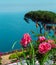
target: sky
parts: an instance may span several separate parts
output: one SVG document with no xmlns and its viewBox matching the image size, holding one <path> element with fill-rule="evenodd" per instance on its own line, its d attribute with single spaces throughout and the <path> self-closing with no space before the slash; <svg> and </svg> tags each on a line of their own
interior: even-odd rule
<svg viewBox="0 0 56 65">
<path fill-rule="evenodd" d="M 26 11 L 39 10 L 46 10 L 55 11 L 56 13 L 56 0 L 0 0 L 0 12 L 19 12 Z"/>
</svg>

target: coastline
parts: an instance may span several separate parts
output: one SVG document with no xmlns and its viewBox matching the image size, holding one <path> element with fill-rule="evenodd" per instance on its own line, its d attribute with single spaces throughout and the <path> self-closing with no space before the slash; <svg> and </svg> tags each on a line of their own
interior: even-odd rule
<svg viewBox="0 0 56 65">
<path fill-rule="evenodd" d="M 10 52 L 7 52 L 3 53 L 1 57 L 2 59 L 1 64 L 2 62 L 2 65 L 10 64 L 11 63 L 11 59 L 9 59 L 10 55 L 15 53 L 16 51 L 21 52 L 23 51 L 21 50 L 14 50 Z"/>
<path fill-rule="evenodd" d="M 23 50 L 15 50 L 11 51 L 2 53 L 2 56 L 10 54 L 17 52 L 15 51 L 21 52 Z"/>
</svg>

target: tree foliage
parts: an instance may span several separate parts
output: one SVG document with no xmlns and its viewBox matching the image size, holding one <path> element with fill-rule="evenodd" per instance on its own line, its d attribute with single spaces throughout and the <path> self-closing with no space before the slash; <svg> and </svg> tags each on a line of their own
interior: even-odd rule
<svg viewBox="0 0 56 65">
<path fill-rule="evenodd" d="M 35 22 L 38 23 L 36 22 L 40 22 L 48 24 L 56 24 L 56 13 L 49 11 L 42 11 L 38 10 L 40 11 L 32 11 L 25 14 L 24 18 L 27 23 L 29 19 L 30 19 Z"/>
<path fill-rule="evenodd" d="M 56 26 L 52 27 L 54 26 L 52 24 L 56 25 L 54 24 L 56 24 L 56 13 L 49 11 L 44 11 L 38 10 L 40 11 L 31 11 L 25 14 L 24 19 L 28 24 L 30 19 L 34 22 L 39 25 L 40 29 L 40 33 L 42 33 L 42 29 L 44 28 L 49 30 L 52 29 L 56 30 Z M 52 26 L 48 26 L 46 25 L 51 24 Z M 42 27 L 40 26 L 42 25 Z M 40 24 L 41 22 L 41 25 Z M 56 32 L 56 31 L 55 30 L 55 32 Z"/>
</svg>

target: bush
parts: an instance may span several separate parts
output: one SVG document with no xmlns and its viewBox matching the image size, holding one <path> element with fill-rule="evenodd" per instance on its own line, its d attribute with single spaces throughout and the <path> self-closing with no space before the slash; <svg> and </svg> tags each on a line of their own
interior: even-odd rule
<svg viewBox="0 0 56 65">
<path fill-rule="evenodd" d="M 10 55 L 9 59 L 13 59 L 17 58 L 17 55 L 14 53 Z"/>
<path fill-rule="evenodd" d="M 12 54 L 11 54 L 9 58 L 10 59 L 16 59 L 14 58 L 18 59 L 18 58 L 23 56 L 23 52 L 16 52 Z"/>
</svg>

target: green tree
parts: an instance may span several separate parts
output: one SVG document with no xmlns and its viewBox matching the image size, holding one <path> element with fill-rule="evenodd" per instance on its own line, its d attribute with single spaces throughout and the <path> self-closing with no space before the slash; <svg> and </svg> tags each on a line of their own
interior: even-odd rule
<svg viewBox="0 0 56 65">
<path fill-rule="evenodd" d="M 40 28 L 40 33 L 42 33 L 42 29 L 44 28 L 50 30 L 52 28 L 53 28 L 56 29 L 56 28 L 53 27 L 53 25 L 51 26 L 47 26 L 47 24 L 52 24 L 56 24 L 56 13 L 49 11 L 42 11 L 38 10 L 40 11 L 31 11 L 25 14 L 24 19 L 28 24 L 30 19 L 37 24 L 38 24 L 38 25 Z M 41 24 L 40 25 L 40 23 L 41 23 Z M 42 26 L 41 27 L 41 25 L 42 25 Z"/>
</svg>

